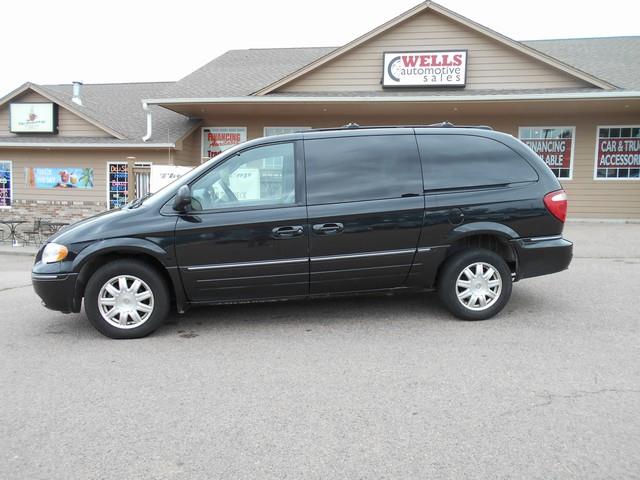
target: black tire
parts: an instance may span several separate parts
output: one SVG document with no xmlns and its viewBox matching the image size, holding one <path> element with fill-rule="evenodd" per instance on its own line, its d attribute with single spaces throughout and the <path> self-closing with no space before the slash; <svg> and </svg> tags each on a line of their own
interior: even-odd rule
<svg viewBox="0 0 640 480">
<path fill-rule="evenodd" d="M 91 324 L 104 335 L 116 339 L 129 339 L 145 337 L 162 325 L 169 312 L 170 306 L 170 296 L 168 287 L 162 275 L 153 267 L 143 262 L 130 259 L 123 259 L 110 262 L 100 268 L 90 277 L 86 287 L 84 301 L 86 314 Z M 135 327 L 136 320 L 131 316 L 128 320 L 126 314 L 122 322 L 126 325 L 120 327 L 113 325 L 103 317 L 99 304 L 99 296 L 108 282 L 124 275 L 130 282 L 133 277 L 142 281 L 142 293 L 149 291 L 153 294 L 142 302 L 150 305 L 150 314 L 145 318 L 145 311 L 140 318 L 144 321 Z M 115 317 L 112 322 L 121 323 Z M 131 302 L 132 297 L 122 300 Z M 133 281 L 129 285 L 133 289 Z M 133 325 L 127 325 L 128 321 Z M 140 312 L 136 312 L 139 317 Z"/>
<path fill-rule="evenodd" d="M 484 320 L 492 317 L 502 310 L 508 301 L 512 291 L 512 283 L 511 272 L 505 260 L 493 251 L 477 248 L 463 250 L 453 255 L 445 261 L 439 276 L 438 285 L 438 296 L 451 313 L 462 320 Z M 478 295 L 474 305 L 465 305 L 458 297 L 458 293 L 469 295 L 467 303 L 471 304 L 471 300 L 475 295 L 474 288 L 484 288 L 485 290 L 476 290 L 480 292 L 485 291 L 489 283 L 481 285 L 477 283 L 470 285 L 470 295 L 465 286 L 457 286 L 458 278 L 466 282 L 469 277 L 462 272 L 468 267 L 478 263 L 483 264 L 481 268 L 489 266 L 499 273 L 500 288 L 494 286 L 492 292 L 499 292 L 495 299 L 490 298 Z M 486 306 L 480 305 L 480 296 L 485 298 Z M 498 277 L 492 277 L 492 285 Z M 490 273 L 487 267 L 486 273 Z"/>
</svg>

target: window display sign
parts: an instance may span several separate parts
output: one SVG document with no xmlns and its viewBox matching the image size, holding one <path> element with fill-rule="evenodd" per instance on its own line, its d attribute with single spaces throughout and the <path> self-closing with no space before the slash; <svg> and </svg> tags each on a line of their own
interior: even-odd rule
<svg viewBox="0 0 640 480">
<path fill-rule="evenodd" d="M 466 82 L 467 50 L 452 50 L 450 51 L 419 51 L 387 52 L 383 53 L 383 87 L 464 87 Z"/>
<path fill-rule="evenodd" d="M 0 161 L 0 208 L 6 208 L 11 207 L 12 203 L 12 165 L 11 161 Z"/>
<path fill-rule="evenodd" d="M 107 182 L 108 205 L 108 209 L 122 208 L 128 201 L 129 191 L 128 174 L 128 164 L 125 162 L 109 162 L 107 166 L 108 176 Z"/>
<path fill-rule="evenodd" d="M 57 105 L 53 103 L 10 103 L 10 131 L 13 133 L 57 133 Z"/>
<path fill-rule="evenodd" d="M 247 131 L 246 127 L 206 127 L 202 129 L 202 158 L 213 158 L 226 150 L 247 140 Z"/>
<path fill-rule="evenodd" d="M 640 177 L 640 126 L 606 126 L 604 127 L 598 127 L 598 135 L 596 147 L 596 178 L 633 179 L 638 180 Z"/>
<path fill-rule="evenodd" d="M 519 138 L 541 157 L 557 177 L 563 179 L 571 179 L 574 151 L 575 127 L 519 127 Z"/>
<path fill-rule="evenodd" d="M 191 170 L 194 167 L 167 165 L 151 165 L 150 186 L 150 191 L 155 193 L 162 188 L 176 180 Z"/>
<path fill-rule="evenodd" d="M 29 167 L 25 169 L 26 186 L 31 188 L 48 189 L 72 188 L 89 189 L 93 188 L 94 184 L 94 176 L 92 168 L 58 167 L 41 168 L 37 167 Z"/>
<path fill-rule="evenodd" d="M 239 201 L 250 200 L 259 200 L 261 196 L 260 188 L 261 184 L 260 179 L 260 170 L 256 168 L 238 168 L 229 176 L 229 186 Z"/>
</svg>

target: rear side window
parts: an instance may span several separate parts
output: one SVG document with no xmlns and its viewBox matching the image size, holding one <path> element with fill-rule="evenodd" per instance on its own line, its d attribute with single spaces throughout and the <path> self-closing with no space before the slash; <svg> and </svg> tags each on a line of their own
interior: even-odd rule
<svg viewBox="0 0 640 480">
<path fill-rule="evenodd" d="M 307 200 L 309 205 L 395 198 L 410 194 L 422 194 L 421 170 L 414 135 L 382 135 L 333 138 L 305 140 L 305 150 L 307 181 Z"/>
<path fill-rule="evenodd" d="M 487 186 L 527 181 L 536 181 L 538 177 L 535 171 L 523 158 L 510 148 L 498 141 L 484 137 L 469 135 L 416 135 L 423 166 L 425 190 Z"/>
</svg>

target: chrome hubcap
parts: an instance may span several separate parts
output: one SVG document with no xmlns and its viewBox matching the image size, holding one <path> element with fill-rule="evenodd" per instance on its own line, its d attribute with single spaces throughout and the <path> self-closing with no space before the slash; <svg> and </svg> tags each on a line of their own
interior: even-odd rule
<svg viewBox="0 0 640 480">
<path fill-rule="evenodd" d="M 500 296 L 502 288 L 502 280 L 498 271 L 492 265 L 482 262 L 476 262 L 464 268 L 457 278 L 456 285 L 456 294 L 458 299 L 463 306 L 471 310 L 478 311 L 484 310 L 492 306 Z"/>
<path fill-rule="evenodd" d="M 104 284 L 99 293 L 98 304 L 100 313 L 105 321 L 114 326 L 121 329 L 128 329 L 138 327 L 148 320 L 153 311 L 154 303 L 153 293 L 149 287 L 143 280 L 131 275 L 121 275 L 112 278 Z"/>
</svg>

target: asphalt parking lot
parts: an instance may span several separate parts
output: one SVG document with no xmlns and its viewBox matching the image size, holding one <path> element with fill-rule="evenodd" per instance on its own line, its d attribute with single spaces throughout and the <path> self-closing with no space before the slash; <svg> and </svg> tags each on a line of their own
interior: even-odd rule
<svg viewBox="0 0 640 480">
<path fill-rule="evenodd" d="M 0 479 L 218 478 L 301 479 L 574 478 L 640 478 L 640 224 L 568 224 L 566 237 L 576 242 L 575 258 L 569 271 L 516 283 L 510 304 L 496 319 L 482 322 L 457 322 L 438 303 L 433 294 L 201 308 L 171 319 L 171 323 L 144 340 L 112 341 L 94 331 L 82 314 L 66 315 L 44 309 L 30 287 L 30 257 L 1 256 L 0 294 L 2 327 L 0 361 Z"/>
</svg>

